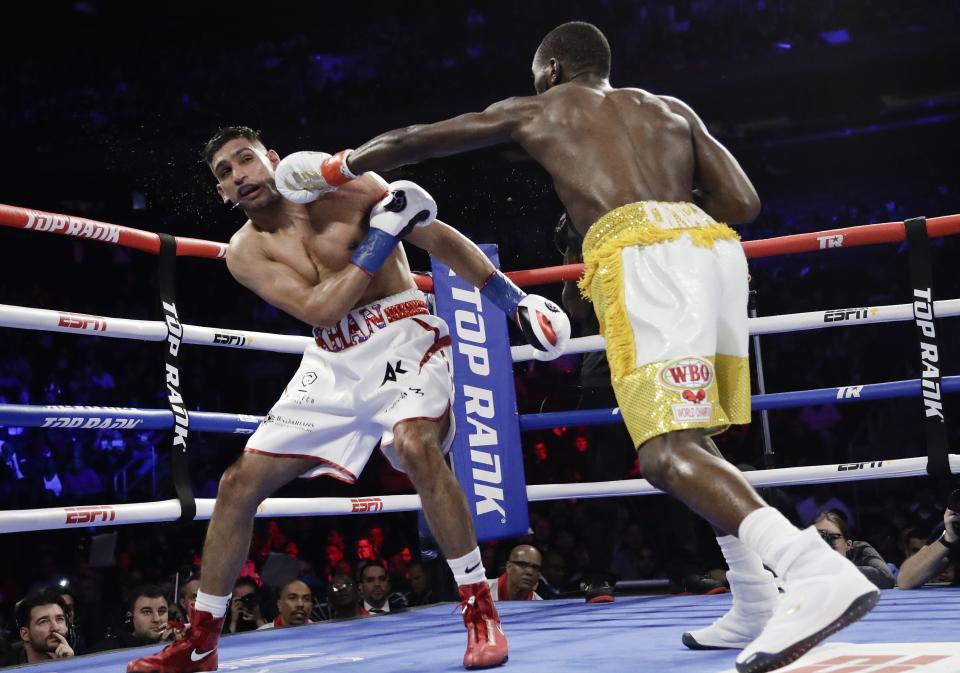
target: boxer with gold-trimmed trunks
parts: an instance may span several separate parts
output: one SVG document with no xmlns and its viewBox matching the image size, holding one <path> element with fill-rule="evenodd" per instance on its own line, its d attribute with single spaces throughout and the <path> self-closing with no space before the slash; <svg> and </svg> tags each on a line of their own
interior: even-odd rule
<svg viewBox="0 0 960 673">
<path fill-rule="evenodd" d="M 747 263 L 737 234 L 729 227 L 714 220 L 693 203 L 644 201 L 622 206 L 603 216 L 589 230 L 583 244 L 585 272 L 579 283 L 583 295 L 593 303 L 605 339 L 612 383 L 624 419 L 636 447 L 657 435 L 676 430 L 705 427 L 710 435 L 725 431 L 731 424 L 750 423 L 750 391 L 747 319 Z"/>
</svg>

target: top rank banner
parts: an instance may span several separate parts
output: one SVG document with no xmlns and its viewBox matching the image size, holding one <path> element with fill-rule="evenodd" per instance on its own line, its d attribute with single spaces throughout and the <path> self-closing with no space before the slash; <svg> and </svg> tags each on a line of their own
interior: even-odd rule
<svg viewBox="0 0 960 673">
<path fill-rule="evenodd" d="M 454 471 L 464 490 L 474 518 L 479 541 L 525 535 L 529 528 L 525 479 L 516 405 L 512 362 L 506 317 L 501 310 L 481 296 L 480 291 L 434 258 L 432 264 L 437 313 L 449 326 L 452 342 L 455 394 L 454 409 L 457 431 L 453 446 Z M 495 267 L 499 267 L 497 245 L 485 244 L 479 246 Z"/>
</svg>

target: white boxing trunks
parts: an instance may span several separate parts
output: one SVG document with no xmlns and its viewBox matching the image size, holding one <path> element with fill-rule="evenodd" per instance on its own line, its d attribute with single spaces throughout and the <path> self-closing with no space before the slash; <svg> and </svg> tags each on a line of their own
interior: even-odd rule
<svg viewBox="0 0 960 673">
<path fill-rule="evenodd" d="M 748 280 L 747 262 L 735 231 L 715 220 L 693 203 L 645 201 L 624 205 L 601 217 L 588 231 L 583 243 L 585 271 L 580 288 L 592 301 L 605 339 L 612 384 L 623 418 L 637 448 L 649 439 L 673 431 L 700 427 L 712 435 L 725 430 L 729 425 L 750 423 L 751 409 L 747 314 Z"/>
<path fill-rule="evenodd" d="M 393 427 L 402 421 L 422 419 L 440 420 L 448 413 L 454 396 L 448 327 L 444 321 L 430 312 L 422 292 L 410 290 L 353 310 L 334 327 L 314 329 L 315 343 L 306 348 L 301 364 L 281 396 L 247 444 L 246 452 L 271 456 L 308 459 L 317 463 L 301 477 L 330 476 L 353 484 L 378 444 L 394 467 L 401 470 L 393 450 Z M 450 428 L 440 447 L 445 454 L 450 448 L 455 430 L 451 414 Z"/>
</svg>

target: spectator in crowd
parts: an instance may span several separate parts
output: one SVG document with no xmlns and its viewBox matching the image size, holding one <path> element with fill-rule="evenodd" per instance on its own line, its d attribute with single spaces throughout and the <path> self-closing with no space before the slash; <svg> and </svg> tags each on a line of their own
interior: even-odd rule
<svg viewBox="0 0 960 673">
<path fill-rule="evenodd" d="M 351 618 L 361 616 L 360 597 L 353 579 L 348 574 L 337 574 L 331 581 L 328 591 L 328 606 L 331 619 Z"/>
<path fill-rule="evenodd" d="M 43 462 L 43 468 L 41 476 L 43 490 L 47 492 L 48 502 L 54 504 L 58 502 L 63 492 L 63 483 L 59 474 L 59 468 L 54 458 L 51 456 L 45 458 Z M 45 451 L 49 452 L 49 448 Z"/>
<path fill-rule="evenodd" d="M 44 588 L 30 593 L 16 605 L 15 612 L 22 647 L 12 649 L 0 664 L 6 666 L 31 663 L 39 663 L 53 659 L 69 658 L 75 655 L 67 639 L 69 626 L 64 602 L 58 590 L 50 588 Z"/>
<path fill-rule="evenodd" d="M 813 524 L 817 529 L 823 539 L 839 553 L 845 556 L 860 569 L 863 574 L 880 589 L 894 588 L 895 581 L 889 566 L 875 549 L 868 542 L 852 540 L 848 523 L 837 512 L 829 511 L 820 513 L 814 520 Z"/>
<path fill-rule="evenodd" d="M 260 604 L 259 587 L 256 580 L 250 577 L 241 576 L 235 583 L 231 598 L 229 619 L 225 623 L 225 633 L 236 633 L 258 629 L 269 622 L 263 616 Z"/>
<path fill-rule="evenodd" d="M 27 462 L 26 458 L 19 456 L 16 447 L 12 441 L 0 439 L 0 461 L 5 469 L 4 481 L 12 480 L 15 481 L 21 481 L 25 479 L 24 471 L 27 470 Z"/>
<path fill-rule="evenodd" d="M 180 594 L 177 598 L 177 603 L 180 609 L 181 620 L 186 621 L 189 619 L 189 606 L 195 602 L 200 583 L 199 573 L 191 576 L 181 585 L 179 592 Z"/>
<path fill-rule="evenodd" d="M 157 644 L 176 640 L 182 637 L 184 625 L 169 620 L 169 605 L 167 597 L 160 587 L 148 584 L 139 586 L 132 591 L 128 603 L 128 610 L 124 624 L 125 628 L 115 635 L 107 637 L 92 647 L 91 651 L 96 652 L 123 648 Z"/>
<path fill-rule="evenodd" d="M 511 550 L 506 566 L 505 572 L 497 578 L 488 580 L 494 600 L 543 600 L 535 591 L 539 582 L 542 565 L 542 558 L 540 552 L 531 545 L 518 545 Z"/>
<path fill-rule="evenodd" d="M 276 602 L 278 614 L 273 622 L 266 623 L 259 627 L 258 630 L 304 625 L 313 622 L 310 617 L 314 607 L 314 600 L 312 591 L 306 583 L 299 579 L 295 579 L 284 584 L 279 590 Z"/>
<path fill-rule="evenodd" d="M 362 537 L 357 539 L 355 549 L 356 558 L 358 562 L 369 561 L 374 561 L 379 558 L 373 545 L 369 538 Z"/>
<path fill-rule="evenodd" d="M 897 587 L 901 589 L 912 589 L 917 588 L 936 578 L 939 583 L 949 584 L 956 583 L 956 569 L 954 564 L 960 557 L 960 537 L 957 532 L 960 527 L 960 514 L 949 507 L 958 505 L 951 503 L 944 512 L 943 521 L 932 530 L 926 540 L 926 544 L 914 553 L 906 558 L 901 566 L 897 579 Z"/>
<path fill-rule="evenodd" d="M 71 648 L 75 654 L 82 654 L 86 652 L 86 643 L 81 633 L 79 632 L 76 614 L 76 597 L 74 591 L 70 586 L 68 582 L 65 581 L 56 587 L 60 594 L 64 602 L 68 628 L 67 640 Z"/>
<path fill-rule="evenodd" d="M 361 563 L 358 573 L 358 578 L 362 603 L 359 614 L 366 615 L 377 615 L 392 612 L 405 607 L 402 595 L 396 594 L 391 594 L 391 585 L 389 577 L 384 567 L 378 562 Z"/>
<path fill-rule="evenodd" d="M 408 567 L 407 573 L 410 589 L 405 598 L 406 602 L 408 606 L 416 606 L 429 605 L 437 602 L 433 588 L 431 584 L 430 575 L 427 569 L 421 561 L 413 561 Z"/>
<path fill-rule="evenodd" d="M 537 593 L 544 599 L 560 598 L 563 593 L 571 589 L 571 585 L 567 557 L 554 550 L 544 552 L 541 573 L 537 587 Z M 610 602 L 601 600 L 595 600 L 592 602 Z"/>
<path fill-rule="evenodd" d="M 904 559 L 911 557 L 923 548 L 927 543 L 927 538 L 930 533 L 929 530 L 916 526 L 911 526 L 903 531 L 901 538 L 901 548 Z"/>
<path fill-rule="evenodd" d="M 409 569 L 410 565 L 413 561 L 413 553 L 408 545 L 404 545 L 398 552 L 391 557 L 388 566 L 390 574 L 401 586 L 406 587 Z"/>
<path fill-rule="evenodd" d="M 82 461 L 81 452 L 77 449 L 69 467 L 63 476 L 63 482 L 65 493 L 71 503 L 85 503 L 92 502 L 104 492 L 103 482 L 96 471 Z"/>
<path fill-rule="evenodd" d="M 329 545 L 334 545 L 338 547 L 343 551 L 346 545 L 345 538 L 342 532 L 336 529 L 332 529 L 328 531 L 326 543 Z"/>
<path fill-rule="evenodd" d="M 366 537 L 369 541 L 373 549 L 374 557 L 377 558 L 384 558 L 384 546 L 385 538 L 383 528 L 380 526 L 374 525 L 368 529 Z"/>
<path fill-rule="evenodd" d="M 642 528 L 638 522 L 633 521 L 628 524 L 624 530 L 620 541 L 613 556 L 613 570 L 620 579 L 628 580 L 653 578 L 659 574 L 655 558 L 655 552 L 645 539 Z"/>
<path fill-rule="evenodd" d="M 325 547 L 325 553 L 326 561 L 323 573 L 328 582 L 332 580 L 333 576 L 340 573 L 350 574 L 350 565 L 344 558 L 343 548 L 338 545 L 328 543 Z"/>
</svg>

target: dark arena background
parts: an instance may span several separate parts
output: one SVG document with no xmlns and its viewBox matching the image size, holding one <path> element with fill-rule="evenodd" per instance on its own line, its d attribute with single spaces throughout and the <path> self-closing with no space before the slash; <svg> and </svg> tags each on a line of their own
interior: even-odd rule
<svg viewBox="0 0 960 673">
<path fill-rule="evenodd" d="M 531 61 L 542 36 L 565 20 L 590 21 L 607 34 L 613 55 L 611 83 L 680 98 L 693 107 L 753 180 L 764 206 L 755 223 L 736 227 L 744 241 L 960 214 L 960 4 L 954 1 L 838 0 L 712 0 L 342 3 L 128 3 L 93 1 L 29 3 L 6 17 L 0 48 L 0 204 L 225 243 L 246 218 L 223 205 L 199 151 L 220 126 L 251 125 L 282 156 L 298 150 L 339 151 L 394 128 L 476 111 L 506 97 L 533 95 Z M 753 413 L 753 422 L 715 438 L 725 457 L 745 472 L 808 467 L 813 478 L 764 482 L 763 495 L 797 525 L 807 526 L 819 511 L 839 510 L 856 540 L 870 543 L 893 573 L 942 523 L 955 475 L 926 476 L 924 465 L 932 444 L 918 387 L 908 396 L 871 398 L 870 384 L 918 379 L 923 369 L 913 313 L 880 325 L 873 307 L 913 305 L 912 248 L 901 241 L 836 249 L 825 238 L 817 250 L 751 259 L 751 288 L 758 317 L 852 309 L 818 318 L 847 325 L 788 330 L 759 337 L 765 392 L 839 390 Z M 13 327 L 10 310 L 0 315 L 0 655 L 15 664 L 20 640 L 13 606 L 32 589 L 53 584 L 73 591 L 78 656 L 126 630 L 126 601 L 135 586 L 155 583 L 172 599 L 199 564 L 206 521 L 94 526 L 78 520 L 40 530 L 14 521 L 13 511 L 165 501 L 175 498 L 168 430 L 46 429 L 12 420 L 12 407 L 56 405 L 168 409 L 161 343 Z M 668 497 L 659 494 L 605 498 L 559 497 L 529 502 L 530 532 L 524 537 L 481 542 L 488 578 L 499 577 L 515 544 L 533 544 L 542 555 L 540 603 L 502 603 L 514 671 L 731 671 L 736 651 L 690 652 L 679 641 L 684 631 L 705 626 L 728 609 L 723 560 L 710 527 Z M 245 573 L 255 578 L 264 618 L 276 616 L 271 573 L 292 563 L 314 593 L 314 620 L 327 622 L 329 581 L 337 570 L 355 571 L 360 540 L 370 540 L 389 573 L 392 591 L 412 605 L 401 614 L 223 638 L 220 670 L 460 671 L 463 634 L 451 576 L 412 511 L 257 519 Z M 546 173 L 516 145 L 507 144 L 392 171 L 383 177 L 418 181 L 438 199 L 440 217 L 477 243 L 496 243 L 505 272 L 564 264 L 553 233 L 562 209 Z M 0 305 L 115 318 L 161 321 L 156 256 L 128 247 L 0 226 Z M 786 671 L 960 671 L 960 577 L 952 560 L 940 575 L 919 590 L 884 589 L 878 609 Z M 241 349 L 183 346 L 180 385 L 189 410 L 263 416 L 297 367 L 294 356 Z M 634 453 L 618 433 L 557 416 L 559 426 L 521 433 L 524 480 L 534 485 L 642 479 Z M 177 306 L 182 323 L 306 337 L 310 328 L 266 304 L 233 280 L 220 260 L 178 258 Z M 580 384 L 581 354 L 514 365 L 518 413 L 524 415 L 614 406 L 607 396 Z M 277 496 L 355 498 L 413 493 L 408 480 L 376 452 L 356 485 L 305 479 L 281 489 Z M 215 498 L 220 475 L 243 451 L 244 434 L 190 432 L 188 469 L 196 498 Z M 960 307 L 952 304 L 936 321 L 947 452 L 960 442 L 960 412 L 953 392 L 960 366 Z M 960 299 L 960 238 L 930 235 L 934 300 Z M 133 655 L 128 651 L 42 664 L 43 671 L 120 671 Z M 613 604 L 585 605 L 582 589 L 600 566 L 619 582 Z M 419 559 L 431 582 L 431 598 L 417 605 L 409 570 Z M 889 478 L 881 461 L 921 459 L 909 477 Z M 413 270 L 430 271 L 425 252 L 406 246 Z M 561 282 L 532 290 L 560 302 Z M 836 662 L 849 654 L 861 667 L 845 668 Z"/>
</svg>

